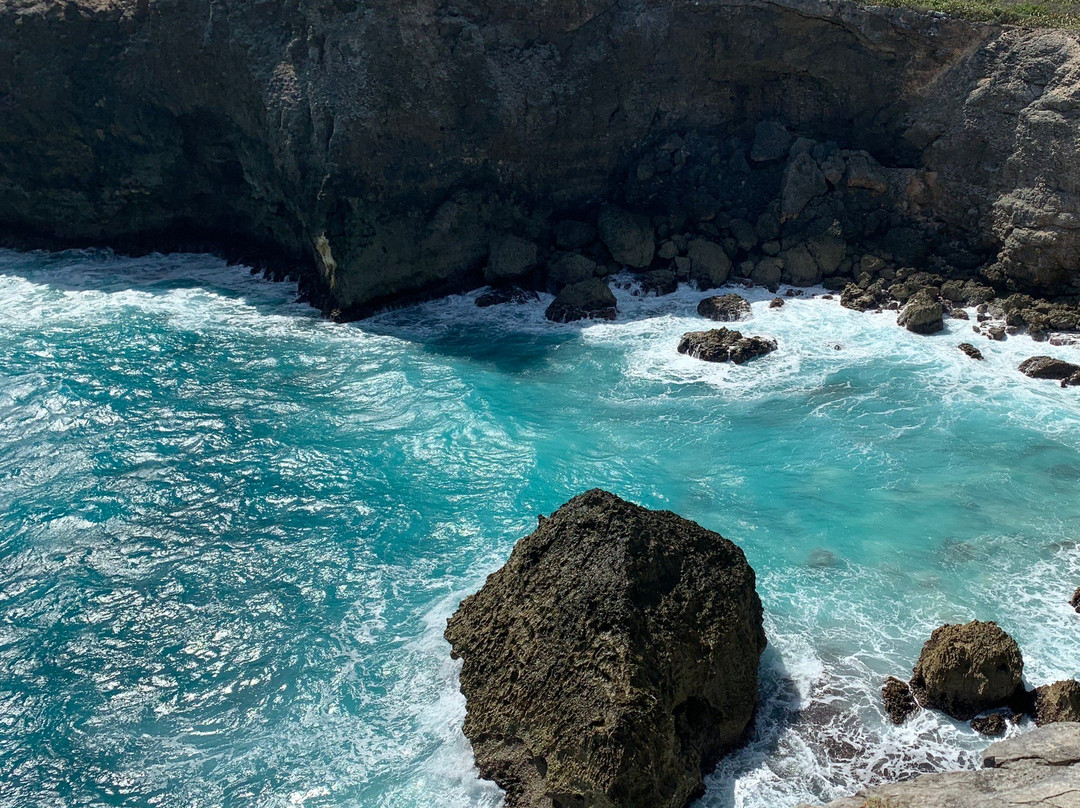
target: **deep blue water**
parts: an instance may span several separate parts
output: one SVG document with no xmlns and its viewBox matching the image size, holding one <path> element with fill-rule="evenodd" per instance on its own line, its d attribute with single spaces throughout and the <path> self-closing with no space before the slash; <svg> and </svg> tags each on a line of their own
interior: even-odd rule
<svg viewBox="0 0 1080 808">
<path fill-rule="evenodd" d="M 463 295 L 342 326 L 320 321 L 287 284 L 270 284 L 204 255 L 121 259 L 103 253 L 0 253 L 0 806 L 361 806 L 462 808 L 499 805 L 498 789 L 477 779 L 460 725 L 465 708 L 442 634 L 445 619 L 544 514 L 584 489 L 599 485 L 648 506 L 670 508 L 740 543 L 758 573 L 771 645 L 764 662 L 762 718 L 751 746 L 721 763 L 701 806 L 785 806 L 838 796 L 872 780 L 938 767 L 974 766 L 984 742 L 965 726 L 926 712 L 900 729 L 884 724 L 876 692 L 885 673 L 905 674 L 933 626 L 974 617 L 997 620 L 1020 641 L 1032 685 L 1080 673 L 1080 621 L 1065 602 L 1080 580 L 1080 394 L 1018 375 L 1017 362 L 1034 352 L 1079 358 L 1078 348 L 980 341 L 986 362 L 969 361 L 954 345 L 974 338 L 969 324 L 952 320 L 947 334 L 920 338 L 895 327 L 894 315 L 856 314 L 824 299 L 794 299 L 773 311 L 759 292 L 745 332 L 776 335 L 780 351 L 740 368 L 709 365 L 676 354 L 678 335 L 704 323 L 694 312 L 700 292 L 641 300 L 621 291 L 619 321 L 581 326 L 547 324 L 540 305 L 479 310 Z"/>
</svg>

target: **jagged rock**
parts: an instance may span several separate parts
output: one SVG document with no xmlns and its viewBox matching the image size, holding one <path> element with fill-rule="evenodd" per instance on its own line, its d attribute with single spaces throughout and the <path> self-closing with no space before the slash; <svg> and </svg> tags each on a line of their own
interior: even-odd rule
<svg viewBox="0 0 1080 808">
<path fill-rule="evenodd" d="M 770 309 L 783 307 L 785 305 L 785 301 L 779 297 L 774 297 L 769 304 Z"/>
<path fill-rule="evenodd" d="M 1080 722 L 1080 682 L 1073 680 L 1062 680 L 1049 685 L 1040 686 L 1035 689 L 1035 720 L 1037 725 L 1065 722 Z"/>
<path fill-rule="evenodd" d="M 562 289 L 547 309 L 545 313 L 546 318 L 555 322 L 565 323 L 583 319 L 595 319 L 614 320 L 617 315 L 617 301 L 607 284 L 599 278 L 592 278 L 581 282 L 569 285 Z"/>
<path fill-rule="evenodd" d="M 487 283 L 496 284 L 519 279 L 530 272 L 537 264 L 538 249 L 536 243 L 511 235 L 503 235 L 493 240 L 490 245 L 488 262 L 484 270 L 484 278 Z"/>
<path fill-rule="evenodd" d="M 960 720 L 968 720 L 980 712 L 1007 704 L 1022 688 L 1023 660 L 1017 643 L 994 622 L 973 621 L 967 624 L 945 625 L 935 629 L 923 648 L 913 673 L 911 687 L 920 703 L 932 707 Z"/>
<path fill-rule="evenodd" d="M 843 289 L 841 296 L 841 305 L 846 308 L 858 311 L 865 311 L 877 308 L 878 303 L 874 295 L 868 293 L 857 284 L 849 283 Z"/>
<path fill-rule="evenodd" d="M 912 780 L 865 789 L 854 796 L 835 800 L 827 808 L 1074 808 L 1080 804 L 1080 724 L 1054 724 L 993 743 L 983 752 L 983 768 L 978 770 L 924 774 Z"/>
<path fill-rule="evenodd" d="M 1023 361 L 1019 366 L 1019 371 L 1032 378 L 1039 379 L 1067 380 L 1080 371 L 1080 366 L 1061 360 L 1046 356 L 1035 356 Z"/>
<path fill-rule="evenodd" d="M 897 323 L 913 333 L 928 335 L 943 330 L 943 308 L 940 302 L 924 289 L 913 295 L 905 305 L 898 318 Z"/>
<path fill-rule="evenodd" d="M 787 221 L 796 218 L 811 200 L 828 191 L 828 186 L 818 164 L 809 154 L 802 153 L 793 157 L 786 166 L 782 182 L 781 197 L 781 221 Z"/>
<path fill-rule="evenodd" d="M 690 274 L 690 280 L 696 284 L 699 289 L 715 288 L 724 284 L 730 275 L 731 267 L 731 260 L 720 245 L 707 239 L 695 238 L 689 242 L 687 252 L 691 263 Z"/>
<path fill-rule="evenodd" d="M 596 228 L 589 223 L 575 220 L 561 220 L 554 226 L 554 235 L 556 246 L 564 250 L 576 250 L 585 248 L 592 244 L 597 238 Z"/>
<path fill-rule="evenodd" d="M 755 162 L 764 162 L 778 160 L 786 156 L 792 141 L 792 136 L 782 124 L 772 121 L 765 121 L 757 124 L 755 128 L 755 134 L 750 153 L 750 159 Z"/>
<path fill-rule="evenodd" d="M 670 294 L 676 291 L 678 287 L 678 281 L 673 271 L 661 269 L 643 273 L 637 277 L 643 294 L 660 296 Z"/>
<path fill-rule="evenodd" d="M 756 704 L 758 662 L 766 643 L 753 572 L 739 548 L 717 534 L 670 512 L 649 510 L 594 489 L 569 501 L 518 542 L 505 566 L 488 577 L 482 589 L 464 600 L 445 630 L 454 657 L 463 659 L 460 682 L 468 706 L 463 730 L 472 743 L 479 772 L 506 789 L 506 808 L 684 806 L 702 792 L 702 775 L 737 742 L 750 721 Z"/>
<path fill-rule="evenodd" d="M 961 351 L 971 358 L 977 360 L 982 360 L 983 358 L 981 351 L 969 343 L 962 343 L 957 346 Z"/>
<path fill-rule="evenodd" d="M 582 255 L 575 253 L 562 253 L 556 255 L 549 260 L 546 268 L 546 279 L 547 289 L 550 293 L 557 294 L 565 287 L 569 285 L 580 283 L 593 277 L 597 274 L 598 266 L 594 261 Z"/>
<path fill-rule="evenodd" d="M 737 294 L 732 293 L 723 295 L 708 297 L 701 300 L 697 307 L 697 313 L 714 321 L 729 322 L 750 319 L 752 315 L 752 311 L 749 301 Z"/>
<path fill-rule="evenodd" d="M 913 713 L 917 710 L 918 706 L 908 684 L 894 677 L 888 676 L 882 688 L 882 695 L 885 712 L 891 722 L 900 726 Z"/>
<path fill-rule="evenodd" d="M 723 328 L 704 331 L 688 332 L 684 334 L 678 346 L 678 352 L 711 362 L 730 362 L 741 364 L 776 350 L 777 346 L 776 340 L 755 336 L 745 337 L 739 331 Z"/>
<path fill-rule="evenodd" d="M 966 310 L 959 308 L 955 308 L 950 312 L 950 316 L 954 319 L 966 321 L 971 320 Z"/>
<path fill-rule="evenodd" d="M 637 268 L 647 267 L 653 260 L 655 249 L 655 239 L 653 227 L 648 217 L 632 213 L 612 205 L 606 205 L 601 210 L 598 220 L 598 229 L 600 240 L 608 249 L 613 259 L 618 263 Z"/>
<path fill-rule="evenodd" d="M 888 183 L 886 177 L 879 164 L 867 152 L 849 152 L 846 156 L 847 165 L 846 184 L 851 188 L 868 190 L 876 194 L 884 194 L 888 189 Z"/>
<path fill-rule="evenodd" d="M 983 735 L 994 737 L 1000 736 L 1004 734 L 1007 728 L 1007 723 L 1004 717 L 999 713 L 993 713 L 983 717 L 973 718 L 970 723 L 971 727 L 976 731 Z"/>
<path fill-rule="evenodd" d="M 510 287 L 508 288 L 497 288 L 479 295 L 475 301 L 475 305 L 482 308 L 505 303 L 521 304 L 540 301 L 537 292 L 522 289 L 518 287 Z"/>
</svg>

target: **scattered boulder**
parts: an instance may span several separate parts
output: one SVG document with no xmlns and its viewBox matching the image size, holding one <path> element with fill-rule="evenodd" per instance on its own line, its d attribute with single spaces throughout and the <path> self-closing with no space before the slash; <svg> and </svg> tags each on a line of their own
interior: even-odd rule
<svg viewBox="0 0 1080 808">
<path fill-rule="evenodd" d="M 732 362 L 736 364 L 742 364 L 752 359 L 769 353 L 777 349 L 777 342 L 772 339 L 754 336 L 744 337 L 740 331 L 721 328 L 705 331 L 688 332 L 684 334 L 678 346 L 678 352 L 711 362 Z"/>
<path fill-rule="evenodd" d="M 1035 356 L 1023 361 L 1019 366 L 1019 371 L 1032 378 L 1068 381 L 1073 375 L 1080 373 L 1080 366 L 1047 356 Z"/>
<path fill-rule="evenodd" d="M 504 787 L 506 808 L 550 806 L 683 806 L 702 792 L 702 777 L 722 755 L 735 746 L 751 720 L 758 697 L 758 664 L 766 643 L 754 573 L 741 550 L 723 537 L 671 512 L 647 510 L 599 489 L 572 498 L 516 545 L 507 563 L 461 604 L 445 629 L 453 657 L 463 659 L 459 683 L 468 703 L 463 733 L 471 740 L 480 774 Z"/>
<path fill-rule="evenodd" d="M 780 308 L 784 306 L 785 302 L 782 298 L 778 297 L 774 297 L 769 304 L 769 309 L 776 308 Z"/>
<path fill-rule="evenodd" d="M 550 293 L 557 294 L 566 286 L 582 282 L 591 278 L 597 274 L 598 265 L 590 259 L 577 253 L 562 253 L 555 256 L 547 263 L 546 272 L 547 289 Z"/>
<path fill-rule="evenodd" d="M 491 285 L 519 279 L 526 275 L 537 265 L 538 249 L 534 242 L 512 235 L 502 235 L 492 241 L 489 248 L 488 262 L 484 270 L 484 280 Z"/>
<path fill-rule="evenodd" d="M 924 646 L 914 670 L 911 686 L 921 705 L 932 707 L 960 720 L 968 720 L 980 712 L 1004 705 L 1012 700 L 1022 688 L 1023 659 L 1017 643 L 994 622 L 973 621 L 967 624 L 945 625 L 935 630 Z"/>
<path fill-rule="evenodd" d="M 858 311 L 864 312 L 871 309 L 876 309 L 878 305 L 875 295 L 869 293 L 857 284 L 852 283 L 848 283 L 842 291 L 840 300 L 843 307 Z"/>
<path fill-rule="evenodd" d="M 661 269 L 642 273 L 637 279 L 643 294 L 660 296 L 674 293 L 678 287 L 678 281 L 673 270 Z"/>
<path fill-rule="evenodd" d="M 545 317 L 555 322 L 565 323 L 590 318 L 594 319 L 615 320 L 617 313 L 617 302 L 607 283 L 598 278 L 593 278 L 581 282 L 569 285 L 562 289 L 546 310 Z"/>
<path fill-rule="evenodd" d="M 475 302 L 476 306 L 481 308 L 506 303 L 521 304 L 540 301 L 537 292 L 522 289 L 518 287 L 509 287 L 493 289 L 478 296 Z"/>
<path fill-rule="evenodd" d="M 886 714 L 892 723 L 900 726 L 913 713 L 919 708 L 908 684 L 895 677 L 888 676 L 882 688 L 882 697 Z"/>
<path fill-rule="evenodd" d="M 943 305 L 924 289 L 911 296 L 902 310 L 897 321 L 899 325 L 914 333 L 927 335 L 939 332 L 943 329 Z"/>
<path fill-rule="evenodd" d="M 1069 602 L 1076 612 L 1080 614 L 1080 587 L 1078 587 L 1072 596 Z"/>
<path fill-rule="evenodd" d="M 687 254 L 691 262 L 690 279 L 701 289 L 715 288 L 722 285 L 727 281 L 731 271 L 731 260 L 720 245 L 707 239 L 695 238 L 688 243 Z"/>
<path fill-rule="evenodd" d="M 977 360 L 982 360 L 983 356 L 980 350 L 976 348 L 970 343 L 962 343 L 957 346 L 961 351 L 971 358 Z"/>
<path fill-rule="evenodd" d="M 791 135 L 783 125 L 777 122 L 765 121 L 757 124 L 755 128 L 755 134 L 750 153 L 750 159 L 755 162 L 765 162 L 778 160 L 786 156 L 793 139 Z"/>
<path fill-rule="evenodd" d="M 950 312 L 950 316 L 954 319 L 966 321 L 971 320 L 966 310 L 961 308 L 955 308 Z"/>
<path fill-rule="evenodd" d="M 598 219 L 598 230 L 601 241 L 607 248 L 615 261 L 624 265 L 637 268 L 647 267 L 653 260 L 655 249 L 655 239 L 653 227 L 648 217 L 631 213 L 623 209 L 607 204 L 601 209 Z"/>
<path fill-rule="evenodd" d="M 1007 728 L 1007 723 L 1004 717 L 999 713 L 993 713 L 983 717 L 973 718 L 970 723 L 971 727 L 982 735 L 993 737 L 998 737 L 1003 735 Z"/>
<path fill-rule="evenodd" d="M 750 319 L 752 315 L 750 303 L 744 298 L 738 294 L 730 293 L 723 295 L 708 297 L 700 301 L 697 307 L 697 313 L 702 316 L 715 321 L 728 322 Z"/>
<path fill-rule="evenodd" d="M 1035 720 L 1037 725 L 1064 722 L 1080 722 L 1080 682 L 1073 680 L 1065 680 L 1035 688 Z"/>
<path fill-rule="evenodd" d="M 554 232 L 555 242 L 558 247 L 565 250 L 577 250 L 590 246 L 596 239 L 596 228 L 589 223 L 575 220 L 562 220 L 555 225 Z"/>
</svg>

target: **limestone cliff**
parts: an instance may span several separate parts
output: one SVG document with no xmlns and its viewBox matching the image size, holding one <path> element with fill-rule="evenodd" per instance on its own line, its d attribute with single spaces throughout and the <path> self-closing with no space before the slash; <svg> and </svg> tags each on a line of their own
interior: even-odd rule
<svg viewBox="0 0 1080 808">
<path fill-rule="evenodd" d="M 753 221 L 776 196 L 785 166 L 746 155 L 757 122 L 777 120 L 795 133 L 871 154 L 886 170 L 864 188 L 888 216 L 904 218 L 950 266 L 1024 291 L 1076 294 L 1080 196 L 1079 40 L 1075 33 L 1022 31 L 831 0 L 403 0 L 0 0 L 0 227 L 7 242 L 61 244 L 103 243 L 133 249 L 212 244 L 309 266 L 303 281 L 313 300 L 347 318 L 389 301 L 479 284 L 492 239 L 512 233 L 550 248 L 552 222 L 561 217 L 589 218 L 608 200 L 652 216 L 677 216 L 707 200 Z M 917 264 L 928 250 L 917 250 L 903 262 Z"/>
</svg>

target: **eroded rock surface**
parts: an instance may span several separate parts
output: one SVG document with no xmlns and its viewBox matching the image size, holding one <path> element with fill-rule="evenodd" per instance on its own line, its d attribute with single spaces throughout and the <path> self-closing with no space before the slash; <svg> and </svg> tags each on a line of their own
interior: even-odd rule
<svg viewBox="0 0 1080 808">
<path fill-rule="evenodd" d="M 1080 724 L 1068 723 L 1037 728 L 1016 737 L 992 743 L 983 754 L 984 768 L 980 770 L 925 774 L 911 781 L 870 788 L 855 795 L 830 802 L 827 808 L 1075 808 L 1080 805 Z"/>
<path fill-rule="evenodd" d="M 740 295 L 732 293 L 705 298 L 700 301 L 697 307 L 698 314 L 714 321 L 729 322 L 749 319 L 752 315 L 752 310 L 748 301 Z"/>
<path fill-rule="evenodd" d="M 725 328 L 704 331 L 687 332 L 681 339 L 678 348 L 679 353 L 687 354 L 696 358 L 712 362 L 729 362 L 741 364 L 776 350 L 778 345 L 774 339 L 754 336 L 744 337 L 741 332 Z"/>
<path fill-rule="evenodd" d="M 505 788 L 507 808 L 683 806 L 702 792 L 702 774 L 740 740 L 756 705 L 758 661 L 766 643 L 753 571 L 739 548 L 717 534 L 667 511 L 650 511 L 594 489 L 569 501 L 518 542 L 505 566 L 491 575 L 480 591 L 464 600 L 445 630 L 454 656 L 462 658 L 461 687 L 468 703 L 464 731 L 472 743 L 480 773 Z"/>
</svg>

